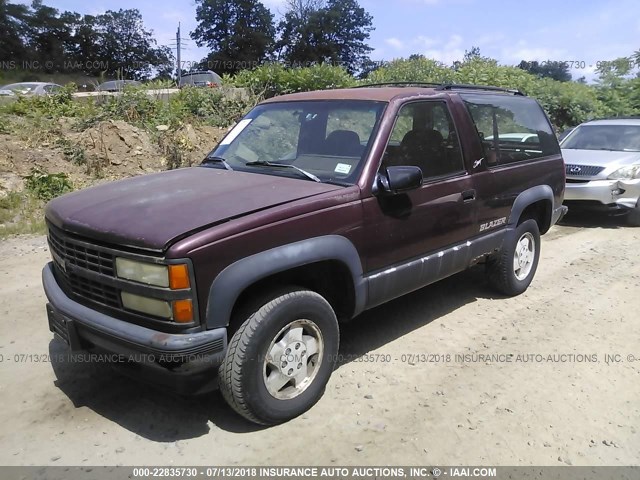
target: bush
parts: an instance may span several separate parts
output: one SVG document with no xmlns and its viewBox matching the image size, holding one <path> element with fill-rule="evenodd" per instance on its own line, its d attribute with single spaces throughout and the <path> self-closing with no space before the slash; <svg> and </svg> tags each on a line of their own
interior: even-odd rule
<svg viewBox="0 0 640 480">
<path fill-rule="evenodd" d="M 421 57 L 407 59 L 396 59 L 386 64 L 382 67 L 374 71 L 366 78 L 365 83 L 411 82 L 452 83 L 454 74 L 453 70 L 438 61 Z"/>
<path fill-rule="evenodd" d="M 69 192 L 73 191 L 73 186 L 67 175 L 63 173 L 53 173 L 51 174 L 43 172 L 37 169 L 33 169 L 30 175 L 25 178 L 26 188 L 32 195 L 41 200 L 47 201 Z"/>
<path fill-rule="evenodd" d="M 141 87 L 126 87 L 120 94 L 109 98 L 100 106 L 98 114 L 99 119 L 121 119 L 131 123 L 146 123 L 151 121 L 156 115 L 160 107 L 160 102 L 147 94 L 147 92 Z"/>
<path fill-rule="evenodd" d="M 588 120 L 610 114 L 612 110 L 599 97 L 598 91 L 594 87 L 574 82 L 560 82 L 546 78 L 539 78 L 517 67 L 501 66 L 495 61 L 482 58 L 472 58 L 454 68 L 450 68 L 434 60 L 419 57 L 417 58 L 395 60 L 373 72 L 367 78 L 366 82 L 379 83 L 396 81 L 471 84 L 488 85 L 519 90 L 539 101 L 549 116 L 553 125 L 560 130 L 577 125 Z"/>
<path fill-rule="evenodd" d="M 168 110 L 174 116 L 172 123 L 190 121 L 195 117 L 207 124 L 223 128 L 236 123 L 251 108 L 260 100 L 252 95 L 244 95 L 216 89 L 191 87 L 185 87 L 170 99 Z"/>
<path fill-rule="evenodd" d="M 252 70 L 241 71 L 231 80 L 235 86 L 249 89 L 255 95 L 263 96 L 267 98 L 283 94 L 334 88 L 343 88 L 353 86 L 358 82 L 343 67 L 320 64 L 302 68 L 288 68 L 278 63 L 272 63 L 263 65 Z"/>
<path fill-rule="evenodd" d="M 75 117 L 87 115 L 88 111 L 94 107 L 90 102 L 79 102 L 74 100 L 73 94 L 77 89 L 76 84 L 69 84 L 61 89 L 58 93 L 51 95 L 42 95 L 20 96 L 14 101 L 3 105 L 0 112 L 22 116 L 34 116 L 38 115 L 50 118 L 71 117 Z"/>
</svg>

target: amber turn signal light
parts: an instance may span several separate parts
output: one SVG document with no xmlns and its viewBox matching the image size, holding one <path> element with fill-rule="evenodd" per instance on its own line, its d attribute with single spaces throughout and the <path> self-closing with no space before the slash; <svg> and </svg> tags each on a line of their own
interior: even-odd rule
<svg viewBox="0 0 640 480">
<path fill-rule="evenodd" d="M 173 320 L 178 323 L 189 323 L 193 321 L 193 306 L 192 301 L 188 299 L 182 300 L 177 300 L 173 302 Z"/>
<path fill-rule="evenodd" d="M 188 268 L 186 264 L 175 264 L 173 265 L 169 265 L 169 284 L 170 288 L 174 290 L 179 289 L 186 289 L 190 287 L 190 284 Z"/>
</svg>

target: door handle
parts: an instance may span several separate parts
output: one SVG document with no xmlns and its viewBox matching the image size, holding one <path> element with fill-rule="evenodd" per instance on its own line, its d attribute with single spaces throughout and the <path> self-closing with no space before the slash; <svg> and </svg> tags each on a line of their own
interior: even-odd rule
<svg viewBox="0 0 640 480">
<path fill-rule="evenodd" d="M 476 192 L 473 188 L 472 190 L 463 191 L 461 194 L 464 203 L 469 202 L 474 201 L 476 196 Z"/>
</svg>

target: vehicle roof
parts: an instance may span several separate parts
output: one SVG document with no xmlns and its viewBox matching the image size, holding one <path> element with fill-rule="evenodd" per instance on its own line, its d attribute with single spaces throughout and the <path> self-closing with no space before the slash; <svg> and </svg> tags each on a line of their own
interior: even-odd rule
<svg viewBox="0 0 640 480">
<path fill-rule="evenodd" d="M 58 86 L 60 85 L 50 82 L 17 82 L 15 83 L 8 84 L 3 87 L 4 88 L 19 85 L 33 85 L 37 86 L 54 85 Z"/>
<path fill-rule="evenodd" d="M 287 94 L 271 98 L 261 103 L 269 103 L 295 101 L 324 100 L 363 100 L 388 102 L 394 99 L 417 96 L 433 96 L 454 93 L 493 94 L 504 95 L 506 92 L 484 90 L 481 88 L 476 89 L 468 88 L 461 90 L 456 89 L 446 90 L 435 87 L 405 86 L 406 87 L 367 87 L 336 89 L 320 90 Z"/>
<path fill-rule="evenodd" d="M 181 74 L 181 78 L 182 77 L 193 75 L 213 74 L 217 75 L 216 73 L 210 70 L 204 70 L 200 71 L 194 71 Z"/>
<path fill-rule="evenodd" d="M 624 118 L 615 118 L 595 120 L 589 121 L 582 124 L 583 125 L 640 125 L 640 117 L 636 117 Z"/>
<path fill-rule="evenodd" d="M 99 85 L 104 85 L 110 83 L 140 83 L 139 81 L 135 80 L 127 80 L 121 79 L 119 80 L 108 80 L 104 82 L 101 84 Z"/>
</svg>

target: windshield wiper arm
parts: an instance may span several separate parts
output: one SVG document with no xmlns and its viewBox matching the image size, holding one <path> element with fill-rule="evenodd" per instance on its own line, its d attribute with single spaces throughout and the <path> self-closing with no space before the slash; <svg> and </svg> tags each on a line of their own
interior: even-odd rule
<svg viewBox="0 0 640 480">
<path fill-rule="evenodd" d="M 230 170 L 228 171 L 233 171 L 233 169 L 224 158 L 215 156 L 208 156 L 203 160 L 202 165 L 205 165 L 209 163 L 219 163 L 223 165 L 225 169 Z"/>
<path fill-rule="evenodd" d="M 271 167 L 290 168 L 294 169 L 311 180 L 316 181 L 314 182 L 322 183 L 322 180 L 315 175 L 300 168 L 294 165 L 288 164 L 275 163 L 266 161 L 255 161 L 246 163 L 247 166 L 266 166 Z"/>
</svg>

